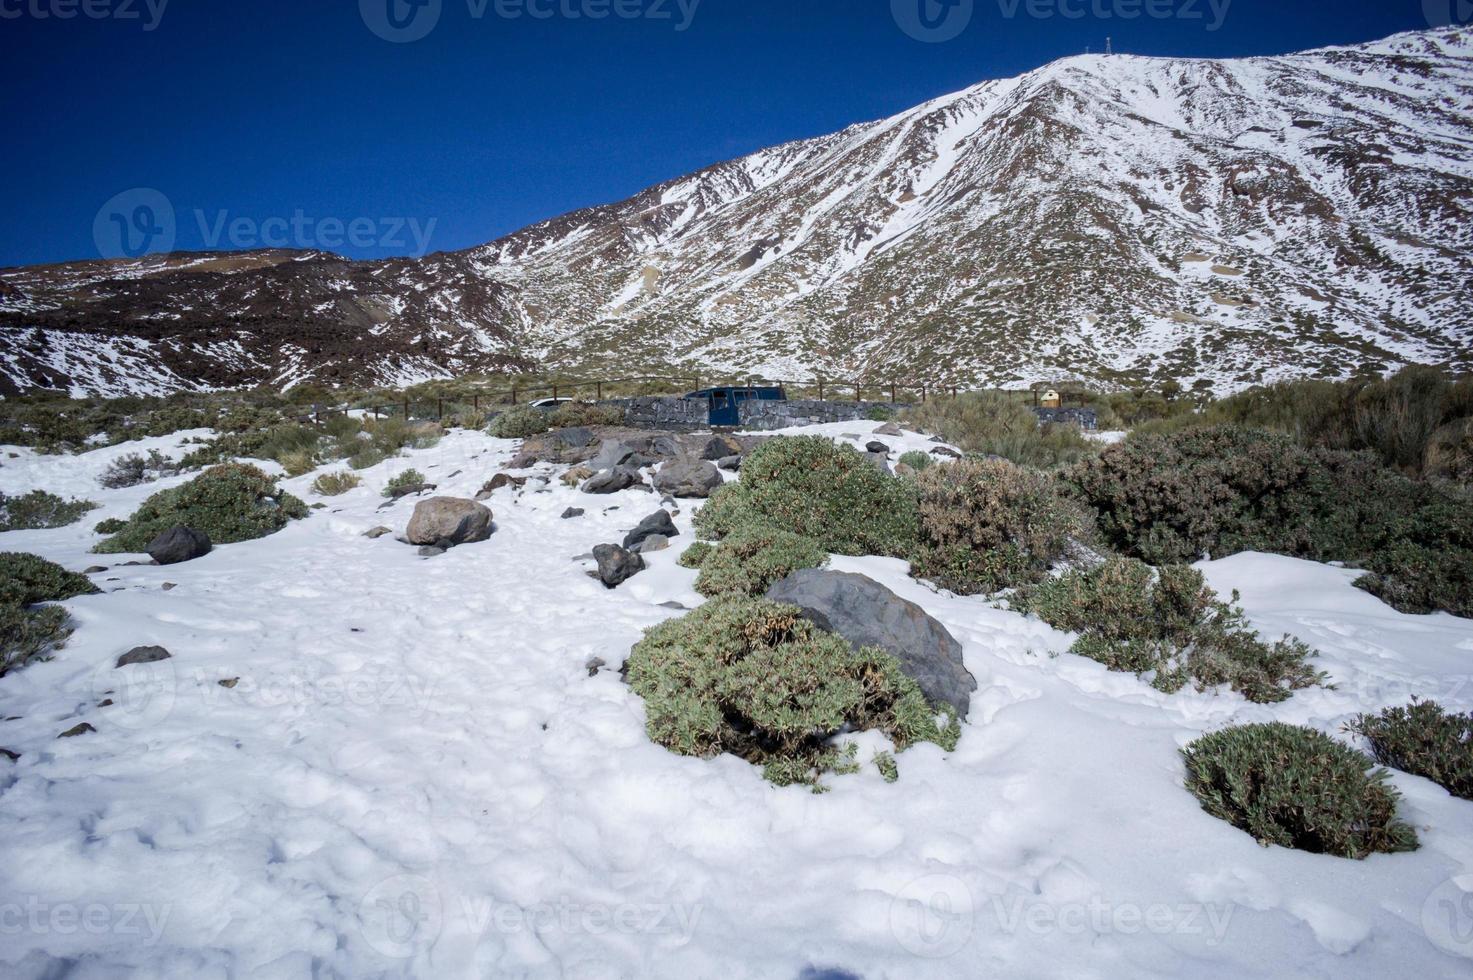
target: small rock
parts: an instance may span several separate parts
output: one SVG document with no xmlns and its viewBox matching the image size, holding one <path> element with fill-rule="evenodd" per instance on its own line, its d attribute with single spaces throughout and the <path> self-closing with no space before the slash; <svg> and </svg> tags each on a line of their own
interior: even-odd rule
<svg viewBox="0 0 1473 980">
<path fill-rule="evenodd" d="M 733 455 L 722 459 L 717 462 L 718 469 L 722 470 L 735 472 L 741 470 L 742 459 L 742 455 Z"/>
<path fill-rule="evenodd" d="M 89 575 L 102 573 L 109 570 L 107 566 L 103 566 L 93 565 L 84 570 L 83 574 Z"/>
<path fill-rule="evenodd" d="M 598 657 L 594 657 L 589 659 L 585 665 L 589 677 L 593 677 L 597 675 L 602 668 L 606 666 L 606 661 Z"/>
<path fill-rule="evenodd" d="M 899 461 L 893 468 L 894 475 L 905 478 L 916 476 L 916 471 L 909 465 Z"/>
<path fill-rule="evenodd" d="M 474 501 L 461 498 L 435 497 L 417 503 L 405 535 L 410 543 L 416 545 L 436 545 L 447 541 L 454 546 L 484 541 L 491 535 L 493 514 L 490 509 Z"/>
<path fill-rule="evenodd" d="M 890 447 L 886 444 L 877 440 L 873 440 L 866 444 L 866 451 L 870 453 L 884 454 L 888 455 L 890 451 Z"/>
<path fill-rule="evenodd" d="M 217 682 L 220 687 L 228 689 L 234 689 L 238 684 L 240 680 L 239 676 L 234 678 L 222 679 Z"/>
<path fill-rule="evenodd" d="M 212 544 L 208 536 L 202 532 L 182 525 L 176 525 L 155 538 L 146 549 L 155 562 L 161 565 L 170 565 L 191 561 L 209 554 L 212 549 Z"/>
<path fill-rule="evenodd" d="M 559 430 L 553 434 L 557 441 L 567 448 L 581 449 L 590 446 L 595 439 L 595 435 L 589 428 L 581 427 L 571 427 Z"/>
<path fill-rule="evenodd" d="M 930 450 L 931 454 L 948 458 L 961 460 L 963 458 L 962 454 L 947 447 L 939 446 Z"/>
<path fill-rule="evenodd" d="M 598 577 L 608 589 L 613 589 L 646 568 L 645 563 L 639 555 L 614 544 L 603 544 L 594 548 L 593 555 L 598 564 Z"/>
<path fill-rule="evenodd" d="M 93 726 L 87 723 L 81 723 L 66 731 L 60 734 L 57 738 L 69 738 L 79 736 L 88 733 L 93 733 L 97 731 Z"/>
<path fill-rule="evenodd" d="M 659 604 L 659 607 L 677 610 L 687 610 L 688 607 L 677 601 L 671 600 Z"/>
<path fill-rule="evenodd" d="M 651 514 L 639 522 L 637 526 L 627 534 L 623 540 L 623 547 L 632 550 L 649 537 L 658 534 L 668 539 L 680 535 L 668 512 L 662 509 Z"/>
<path fill-rule="evenodd" d="M 670 539 L 665 535 L 656 533 L 648 536 L 633 549 L 641 554 L 652 553 L 665 550 L 670 547 Z"/>
<path fill-rule="evenodd" d="M 171 654 L 165 648 L 158 646 L 142 646 L 136 647 L 119 657 L 115 667 L 120 668 L 131 665 L 159 662 L 171 658 Z"/>
<path fill-rule="evenodd" d="M 177 587 L 177 583 L 168 582 L 164 582 L 161 587 L 163 591 L 171 591 Z"/>
<path fill-rule="evenodd" d="M 891 437 L 898 437 L 902 435 L 902 429 L 893 421 L 884 424 L 876 428 L 875 435 L 881 435 Z"/>
<path fill-rule="evenodd" d="M 584 516 L 585 510 L 581 508 L 569 507 L 561 514 L 561 519 L 565 520 Z"/>
<path fill-rule="evenodd" d="M 389 491 L 391 503 L 411 494 L 416 495 L 437 490 L 437 484 L 421 483 L 395 487 Z"/>
<path fill-rule="evenodd" d="M 421 546 L 418 550 L 418 555 L 423 558 L 431 558 L 440 556 L 446 553 L 447 549 L 437 546 L 431 545 Z"/>
<path fill-rule="evenodd" d="M 13 763 L 18 761 L 21 755 L 6 748 L 0 747 L 0 756 L 4 757 Z"/>
<path fill-rule="evenodd" d="M 741 445 L 733 439 L 718 435 L 712 437 L 706 444 L 701 454 L 701 460 L 716 461 L 735 455 L 740 455 L 742 451 Z"/>
<path fill-rule="evenodd" d="M 645 483 L 638 471 L 627 466 L 620 465 L 601 471 L 584 483 L 581 489 L 584 493 L 603 495 L 615 493 Z"/>
<path fill-rule="evenodd" d="M 561 482 L 570 486 L 575 486 L 589 479 L 595 475 L 594 471 L 586 465 L 578 465 L 571 468 L 560 477 Z"/>
<path fill-rule="evenodd" d="M 865 458 L 880 472 L 889 475 L 890 471 L 888 458 L 888 454 L 884 453 L 866 453 Z"/>
<path fill-rule="evenodd" d="M 370 539 L 375 540 L 385 535 L 392 533 L 392 529 L 382 526 L 378 526 L 364 533 L 364 536 Z"/>
<path fill-rule="evenodd" d="M 315 510 L 321 510 L 326 509 L 326 505 L 320 502 L 316 502 L 310 505 L 310 509 Z"/>
<path fill-rule="evenodd" d="M 103 700 L 98 702 L 97 707 L 101 708 L 111 706 L 115 703 L 111 698 L 106 698 Z"/>
<path fill-rule="evenodd" d="M 512 477 L 506 473 L 498 473 L 485 483 L 476 496 L 476 500 L 483 500 L 491 496 L 495 491 L 507 486 L 511 486 L 519 488 L 526 484 L 527 478 Z"/>
<path fill-rule="evenodd" d="M 706 498 L 723 482 L 720 473 L 713 462 L 684 458 L 666 463 L 655 477 L 655 487 L 678 498 Z"/>
</svg>

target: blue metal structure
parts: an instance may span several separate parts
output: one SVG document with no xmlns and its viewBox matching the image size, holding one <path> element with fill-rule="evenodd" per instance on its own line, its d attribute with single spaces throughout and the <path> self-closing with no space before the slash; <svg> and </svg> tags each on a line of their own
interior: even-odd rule
<svg viewBox="0 0 1473 980">
<path fill-rule="evenodd" d="M 786 401 L 785 389 L 778 387 L 719 387 L 700 390 L 686 395 L 687 399 L 705 400 L 709 407 L 709 424 L 713 426 L 725 426 L 734 427 L 740 424 L 740 403 L 749 400 Z"/>
</svg>

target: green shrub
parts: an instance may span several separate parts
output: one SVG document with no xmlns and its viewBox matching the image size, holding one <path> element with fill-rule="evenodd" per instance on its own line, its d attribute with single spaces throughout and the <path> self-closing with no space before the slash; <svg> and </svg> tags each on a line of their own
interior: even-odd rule
<svg viewBox="0 0 1473 980">
<path fill-rule="evenodd" d="M 895 418 L 897 414 L 896 409 L 885 405 L 875 404 L 868 407 L 866 411 L 866 418 L 871 421 L 882 422 L 887 422 Z"/>
<path fill-rule="evenodd" d="M 322 496 L 331 497 L 340 495 L 361 485 L 362 479 L 356 474 L 351 472 L 343 471 L 334 473 L 325 473 L 318 476 L 314 481 L 311 488 L 314 493 Z"/>
<path fill-rule="evenodd" d="M 1287 637 L 1269 646 L 1248 627 L 1242 611 L 1219 600 L 1198 571 L 1187 566 L 1166 566 L 1157 571 L 1134 559 L 1115 558 L 1090 571 L 1074 570 L 1019 593 L 1013 600 L 1014 608 L 1035 614 L 1057 629 L 1081 634 L 1070 651 L 1097 661 L 1113 670 L 1153 675 L 1153 687 L 1172 694 L 1192 682 L 1201 691 L 1225 683 L 1251 701 L 1267 704 L 1288 699 L 1294 691 L 1322 682 L 1325 678 L 1307 663 L 1315 654 L 1301 642 Z"/>
<path fill-rule="evenodd" d="M 403 490 L 407 488 L 422 486 L 427 482 L 425 475 L 414 469 L 410 468 L 390 478 L 382 492 L 383 497 L 394 497 L 396 491 Z"/>
<path fill-rule="evenodd" d="M 129 519 L 125 528 L 97 545 L 93 550 L 99 553 L 142 552 L 161 533 L 177 525 L 189 526 L 206 534 L 214 544 L 228 544 L 263 537 L 281 529 L 291 520 L 307 517 L 308 509 L 301 500 L 278 489 L 274 479 L 253 465 L 232 463 L 215 466 L 181 486 L 154 494 Z"/>
<path fill-rule="evenodd" d="M 107 535 L 115 534 L 127 527 L 127 521 L 119 518 L 108 518 L 98 523 L 94 528 L 94 533 L 98 534 Z"/>
<path fill-rule="evenodd" d="M 939 437 L 969 453 L 1003 457 L 1017 464 L 1045 468 L 1070 463 L 1093 454 L 1098 447 L 1085 438 L 1077 427 L 1069 425 L 1040 425 L 1038 418 L 1026 404 L 1002 392 L 976 392 L 932 400 L 907 411 L 904 417 L 911 426 Z"/>
<path fill-rule="evenodd" d="M 488 433 L 495 438 L 522 439 L 548 431 L 551 426 L 548 412 L 528 406 L 517 406 L 499 414 L 490 422 Z"/>
<path fill-rule="evenodd" d="M 104 489 L 118 489 L 132 487 L 167 476 L 172 476 L 179 472 L 180 466 L 154 449 L 150 451 L 147 457 L 137 453 L 126 454 L 113 460 L 97 481 Z"/>
<path fill-rule="evenodd" d="M 1473 486 L 1473 416 L 1450 422 L 1433 433 L 1427 448 L 1423 472 L 1429 477 L 1448 480 L 1466 486 Z"/>
<path fill-rule="evenodd" d="M 686 548 L 677 561 L 680 566 L 690 569 L 700 569 L 716 547 L 713 543 L 697 541 Z"/>
<path fill-rule="evenodd" d="M 1197 560 L 1204 552 L 1219 558 L 1251 549 L 1319 561 L 1342 561 L 1372 571 L 1362 584 L 1405 612 L 1425 612 L 1437 607 L 1461 615 L 1473 615 L 1473 590 L 1469 586 L 1473 544 L 1469 520 L 1473 496 L 1455 487 L 1415 482 L 1364 454 L 1300 447 L 1281 434 L 1229 426 L 1187 430 L 1169 435 L 1134 438 L 1076 466 L 1067 476 L 1068 485 L 1097 512 L 1100 532 L 1113 549 L 1158 564 Z"/>
<path fill-rule="evenodd" d="M 1473 800 L 1473 714 L 1447 713 L 1437 702 L 1414 702 L 1410 706 L 1384 709 L 1379 715 L 1361 714 L 1346 727 L 1369 741 L 1375 760 L 1381 764 L 1432 780 L 1460 798 Z"/>
<path fill-rule="evenodd" d="M 292 477 L 302 476 L 316 468 L 318 464 L 315 454 L 311 452 L 303 451 L 299 452 L 290 452 L 282 454 L 278 461 L 283 467 L 287 476 Z"/>
<path fill-rule="evenodd" d="M 781 437 L 765 441 L 743 459 L 742 478 L 716 491 L 697 515 L 697 527 L 705 537 L 720 538 L 738 528 L 767 524 L 815 540 L 828 552 L 850 555 L 906 556 L 915 544 L 917 521 L 916 501 L 912 484 L 879 471 L 853 447 L 836 445 L 824 437 Z"/>
<path fill-rule="evenodd" d="M 10 496 L 0 493 L 0 532 L 18 530 L 52 529 L 66 526 L 76 522 L 88 511 L 95 509 L 98 505 L 90 501 L 76 500 L 67 501 L 46 491 L 36 490 L 20 496 Z"/>
<path fill-rule="evenodd" d="M 1419 845 L 1413 828 L 1395 818 L 1399 794 L 1388 784 L 1385 770 L 1371 771 L 1372 761 L 1316 730 L 1275 722 L 1228 728 L 1202 737 L 1182 750 L 1187 772 L 1186 785 L 1207 812 L 1249 833 L 1264 846 L 1273 845 L 1361 860 L 1371 854 L 1414 850 Z"/>
<path fill-rule="evenodd" d="M 917 473 L 925 472 L 935 464 L 934 458 L 928 453 L 922 451 L 914 450 L 902 454 L 898 462 L 909 467 Z"/>
<path fill-rule="evenodd" d="M 352 454 L 347 457 L 348 465 L 355 470 L 367 469 L 377 465 L 389 458 L 391 454 L 378 444 L 360 441 L 359 445 Z"/>
<path fill-rule="evenodd" d="M 59 565 L 34 555 L 23 553 L 0 553 L 0 604 L 26 606 L 43 602 L 60 601 L 78 596 L 96 594 L 101 591 L 85 576 L 67 571 Z"/>
<path fill-rule="evenodd" d="M 1002 461 L 965 461 L 931 468 L 916 478 L 920 520 L 919 544 L 912 560 L 913 574 L 961 595 L 986 594 L 1041 580 L 1053 564 L 1066 554 L 1072 539 L 1084 536 L 1090 520 L 1076 503 L 1060 494 L 1052 477 Z"/>
<path fill-rule="evenodd" d="M 856 652 L 840 637 L 824 632 L 803 618 L 797 608 L 765 600 L 726 594 L 681 618 L 653 627 L 633 649 L 626 664 L 627 681 L 646 704 L 648 734 L 654 741 L 678 753 L 708 758 L 729 752 L 762 767 L 767 778 L 779 784 L 817 781 L 823 772 L 846 769 L 846 755 L 833 747 L 830 739 L 844 731 L 879 729 L 901 749 L 922 740 L 953 749 L 959 730 L 954 714 L 931 706 L 893 657 L 873 647 Z"/>
<path fill-rule="evenodd" d="M 53 651 L 63 646 L 73 631 L 70 616 L 63 607 L 49 605 L 32 608 L 8 604 L 0 604 L 0 677 L 34 661 L 48 658 Z"/>
<path fill-rule="evenodd" d="M 548 421 L 552 428 L 564 428 L 584 426 L 613 426 L 622 425 L 625 420 L 625 411 L 617 406 L 575 401 L 562 403 L 552 412 Z"/>
<path fill-rule="evenodd" d="M 828 561 L 828 553 L 815 541 L 790 532 L 768 526 L 741 529 L 729 535 L 702 560 L 695 588 L 701 595 L 712 596 L 729 593 L 757 596 L 764 595 L 769 586 L 799 569 L 822 567 Z"/>
</svg>

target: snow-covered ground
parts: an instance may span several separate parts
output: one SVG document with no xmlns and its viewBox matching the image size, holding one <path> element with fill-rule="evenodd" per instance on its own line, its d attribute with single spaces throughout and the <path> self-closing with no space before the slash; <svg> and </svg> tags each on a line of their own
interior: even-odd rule
<svg viewBox="0 0 1473 980">
<path fill-rule="evenodd" d="M 427 561 L 392 537 L 362 537 L 379 523 L 402 532 L 415 501 L 380 509 L 383 482 L 411 464 L 451 495 L 470 496 L 512 455 L 516 443 L 456 431 L 438 445 L 364 471 L 365 484 L 267 539 L 222 547 L 189 565 L 117 567 L 120 556 L 90 556 L 91 527 L 179 479 L 118 492 L 97 489 L 95 477 L 118 454 L 179 445 L 176 436 L 65 458 L 0 455 L 0 491 L 45 488 L 104 504 L 73 528 L 0 535 L 0 550 L 36 552 L 76 570 L 102 563 L 105 594 L 68 601 L 80 628 L 60 655 L 0 680 L 0 745 L 22 755 L 0 766 L 0 975 L 23 977 L 1010 977 L 1453 977 L 1473 974 L 1473 805 L 1420 778 L 1393 773 L 1422 849 L 1358 862 L 1268 847 L 1203 812 L 1183 786 L 1178 747 L 1225 724 L 1278 718 L 1335 733 L 1353 713 L 1425 696 L 1462 711 L 1473 706 L 1473 621 L 1403 615 L 1352 587 L 1353 571 L 1251 553 L 1201 566 L 1218 590 L 1238 589 L 1255 626 L 1309 641 L 1337 686 L 1257 707 L 1230 693 L 1169 695 L 1068 653 L 1070 637 L 979 599 L 934 594 L 894 560 L 835 558 L 923 606 L 957 636 L 980 687 L 956 752 L 924 744 L 899 756 L 901 781 L 887 785 L 874 770 L 830 780 L 829 794 L 769 786 L 756 768 L 731 757 L 705 761 L 672 755 L 644 737 L 642 707 L 615 671 L 643 630 L 701 601 L 675 557 L 690 539 L 691 504 L 682 502 L 676 548 L 649 556 L 651 568 L 612 592 L 585 574 L 592 546 L 619 538 L 660 502 L 641 490 L 594 498 L 552 481 L 546 491 L 502 489 L 490 500 L 498 530 L 490 540 Z M 173 660 L 113 670 L 116 656 L 143 643 L 167 646 Z M 870 438 L 871 422 L 802 429 Z M 59 741 L 56 735 L 86 720 L 97 732 Z M 284 484 L 311 503 L 309 475 Z"/>
</svg>

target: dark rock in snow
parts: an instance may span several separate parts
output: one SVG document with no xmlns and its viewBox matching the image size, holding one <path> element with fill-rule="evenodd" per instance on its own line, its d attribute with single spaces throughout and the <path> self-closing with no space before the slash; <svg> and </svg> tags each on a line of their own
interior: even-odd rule
<svg viewBox="0 0 1473 980">
<path fill-rule="evenodd" d="M 85 575 L 98 574 L 109 570 L 107 566 L 90 566 L 81 573 Z"/>
<path fill-rule="evenodd" d="M 148 545 L 147 552 L 160 565 L 171 565 L 190 561 L 207 555 L 212 549 L 212 544 L 208 536 L 197 530 L 178 524 L 158 536 Z"/>
<path fill-rule="evenodd" d="M 678 498 L 706 498 L 723 482 L 717 467 L 709 461 L 697 460 L 686 457 L 668 462 L 660 469 L 655 478 L 655 487 Z"/>
<path fill-rule="evenodd" d="M 943 626 L 919 607 L 865 576 L 822 569 L 803 569 L 772 585 L 766 597 L 802 608 L 804 616 L 822 628 L 843 636 L 853 647 L 876 646 L 896 656 L 905 672 L 934 704 L 949 704 L 965 719 L 976 681 L 963 664 L 962 647 Z"/>
<path fill-rule="evenodd" d="M 461 498 L 435 497 L 417 503 L 406 533 L 409 543 L 416 545 L 437 545 L 447 541 L 453 546 L 484 541 L 492 534 L 492 510 L 479 503 Z"/>
<path fill-rule="evenodd" d="M 66 731 L 60 734 L 57 738 L 69 738 L 79 736 L 88 733 L 92 733 L 96 732 L 96 728 L 87 723 L 81 723 Z"/>
<path fill-rule="evenodd" d="M 132 649 L 119 657 L 115 667 L 120 668 L 131 665 L 153 663 L 169 659 L 173 656 L 165 648 L 158 646 L 140 646 Z"/>
<path fill-rule="evenodd" d="M 645 563 L 639 555 L 613 544 L 602 544 L 594 548 L 593 555 L 598 564 L 598 577 L 607 588 L 613 589 L 646 568 Z"/>
<path fill-rule="evenodd" d="M 482 486 L 475 499 L 479 501 L 488 498 L 497 490 L 507 486 L 511 486 L 519 488 L 526 484 L 528 478 L 522 477 L 513 477 L 505 473 L 498 473 Z"/>
<path fill-rule="evenodd" d="M 615 493 L 645 483 L 637 470 L 627 466 L 619 465 L 599 472 L 583 484 L 582 491 L 591 494 L 605 495 Z"/>
<path fill-rule="evenodd" d="M 700 458 L 707 461 L 716 461 L 736 455 L 741 455 L 743 450 L 741 444 L 734 439 L 718 435 L 713 437 L 706 443 Z"/>
<path fill-rule="evenodd" d="M 378 526 L 364 533 L 365 537 L 375 540 L 385 535 L 392 533 L 392 529 L 382 526 Z"/>
<path fill-rule="evenodd" d="M 651 514 L 639 522 L 637 526 L 627 534 L 623 540 L 623 547 L 627 549 L 634 549 L 646 539 L 652 535 L 659 534 L 664 536 L 668 539 L 679 535 L 679 531 L 675 526 L 668 512 L 662 509 Z"/>
<path fill-rule="evenodd" d="M 663 534 L 656 533 L 648 536 L 633 549 L 642 555 L 665 550 L 670 547 L 670 539 Z"/>
<path fill-rule="evenodd" d="M 593 657 L 586 662 L 585 667 L 589 677 L 593 677 L 597 675 L 602 668 L 606 666 L 606 661 L 598 657 Z"/>
<path fill-rule="evenodd" d="M 895 422 L 888 422 L 878 427 L 875 431 L 875 435 L 879 435 L 891 437 L 898 437 L 902 435 L 902 430 Z"/>
<path fill-rule="evenodd" d="M 561 519 L 565 520 L 584 516 L 585 510 L 581 508 L 569 507 L 561 514 Z"/>
<path fill-rule="evenodd" d="M 953 459 L 963 459 L 963 454 L 944 446 L 939 446 L 930 450 L 931 454 Z"/>
<path fill-rule="evenodd" d="M 717 462 L 718 469 L 733 472 L 740 471 L 743 458 L 741 455 L 732 455 L 734 456 L 725 457 Z"/>
<path fill-rule="evenodd" d="M 875 454 L 888 454 L 890 451 L 890 447 L 884 443 L 877 440 L 867 442 L 866 449 L 867 452 Z"/>
<path fill-rule="evenodd" d="M 13 763 L 18 761 L 21 755 L 6 748 L 0 747 L 0 756 L 4 757 Z"/>
</svg>

